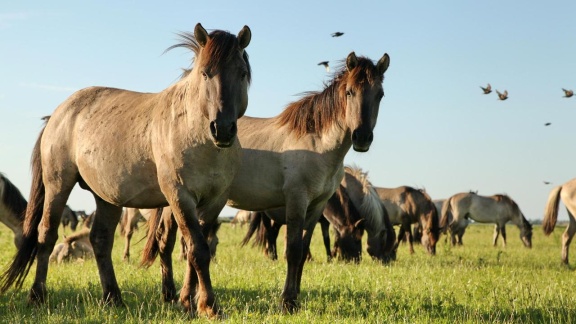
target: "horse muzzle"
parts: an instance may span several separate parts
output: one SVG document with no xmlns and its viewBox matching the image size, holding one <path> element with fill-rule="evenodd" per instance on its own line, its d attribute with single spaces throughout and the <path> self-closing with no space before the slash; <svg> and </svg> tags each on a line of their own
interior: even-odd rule
<svg viewBox="0 0 576 324">
<path fill-rule="evenodd" d="M 218 123 L 215 120 L 210 123 L 210 131 L 215 145 L 220 148 L 227 148 L 233 145 L 237 134 L 237 124 L 235 121 L 230 123 L 226 123 L 222 122 Z"/>
<path fill-rule="evenodd" d="M 367 152 L 369 149 L 374 137 L 372 131 L 362 131 L 357 129 L 353 131 L 352 136 L 352 141 L 353 149 L 358 152 Z"/>
</svg>

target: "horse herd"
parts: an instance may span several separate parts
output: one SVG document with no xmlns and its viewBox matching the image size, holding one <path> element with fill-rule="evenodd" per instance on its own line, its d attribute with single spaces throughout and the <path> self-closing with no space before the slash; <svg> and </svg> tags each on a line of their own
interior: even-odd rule
<svg viewBox="0 0 576 324">
<path fill-rule="evenodd" d="M 20 288 L 36 260 L 35 278 L 28 296 L 29 303 L 42 303 L 46 298 L 49 261 L 58 237 L 58 229 L 69 195 L 76 183 L 93 194 L 96 204 L 88 236 L 98 268 L 105 303 L 123 305 L 111 257 L 115 229 L 120 220 L 123 208 L 153 209 L 144 262 L 150 264 L 157 253 L 163 260 L 163 295 L 166 300 L 178 299 L 186 311 L 209 317 L 219 316 L 220 312 L 211 283 L 209 265 L 215 246 L 218 215 L 225 205 L 240 209 L 261 212 L 260 221 L 286 225 L 286 247 L 287 273 L 281 299 L 281 310 L 291 313 L 297 310 L 302 274 L 313 230 L 318 222 L 332 224 L 337 233 L 335 248 L 329 255 L 354 260 L 359 259 L 359 240 L 364 229 L 367 234 L 367 253 L 382 262 L 394 261 L 398 242 L 391 224 L 400 223 L 402 239 L 405 231 L 411 237 L 410 225 L 414 220 L 421 225 L 422 243 L 434 255 L 440 227 L 450 228 L 454 242 L 461 238 L 468 219 L 497 222 L 496 233 L 506 239 L 504 223 L 510 221 L 519 226 L 526 246 L 531 245 L 531 227 L 513 200 L 503 195 L 484 197 L 474 194 L 454 195 L 443 204 L 441 218 L 426 192 L 411 188 L 386 189 L 373 187 L 361 170 L 344 166 L 342 161 L 351 147 L 358 152 L 369 151 L 381 101 L 384 96 L 383 81 L 391 59 L 386 53 L 376 62 L 351 52 L 322 91 L 306 93 L 302 98 L 290 104 L 277 116 L 270 118 L 246 117 L 251 70 L 246 48 L 251 40 L 251 30 L 245 25 L 236 36 L 218 29 L 209 33 L 198 23 L 193 32 L 180 34 L 182 42 L 169 48 L 183 47 L 194 52 L 193 63 L 177 82 L 159 93 L 142 93 L 106 87 L 90 87 L 76 92 L 60 105 L 46 121 L 32 152 L 32 182 L 29 201 L 13 196 L 15 187 L 3 176 L 0 185 L 0 219 L 15 231 L 16 256 L 0 277 L 0 292 L 4 293 L 12 287 Z M 181 232 L 187 265 L 183 285 L 177 298 L 170 267 L 177 228 Z M 561 197 L 570 199 L 575 186 L 564 186 Z M 573 218 L 566 236 L 574 234 Z M 12 215 L 17 221 L 11 223 L 5 215 Z"/>
</svg>

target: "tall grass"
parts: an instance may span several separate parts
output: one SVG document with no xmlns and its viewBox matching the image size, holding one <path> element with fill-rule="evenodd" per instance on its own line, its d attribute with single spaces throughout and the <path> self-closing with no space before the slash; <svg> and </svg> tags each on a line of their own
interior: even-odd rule
<svg viewBox="0 0 576 324">
<path fill-rule="evenodd" d="M 300 300 L 302 306 L 299 314 L 285 315 L 280 312 L 278 304 L 286 273 L 286 262 L 282 259 L 275 262 L 265 259 L 260 250 L 249 247 L 240 248 L 239 243 L 246 230 L 223 224 L 219 233 L 220 241 L 216 260 L 211 263 L 211 274 L 217 297 L 227 322 L 282 323 L 405 323 L 572 323 L 576 322 L 576 294 L 575 275 L 572 268 L 563 266 L 560 261 L 560 237 L 563 229 L 559 228 L 549 237 L 542 236 L 540 227 L 534 227 L 533 250 L 524 248 L 519 238 L 519 231 L 514 227 L 508 227 L 508 247 L 491 247 L 492 226 L 471 225 L 464 236 L 464 246 L 453 248 L 442 238 L 437 248 L 437 257 L 428 256 L 422 247 L 417 246 L 415 254 L 409 256 L 407 245 L 400 246 L 398 260 L 392 264 L 384 266 L 371 260 L 365 253 L 361 264 L 327 263 L 319 229 L 315 233 L 311 248 L 314 259 L 305 265 Z M 49 297 L 45 305 L 39 307 L 27 306 L 26 299 L 34 274 L 32 269 L 22 291 L 11 291 L 0 297 L 0 323 L 177 323 L 192 320 L 177 305 L 164 303 L 160 295 L 160 274 L 158 262 L 148 270 L 140 268 L 137 261 L 144 242 L 136 242 L 145 232 L 141 230 L 134 235 L 131 262 L 121 261 L 123 241 L 117 236 L 113 254 L 116 273 L 126 306 L 120 309 L 101 304 L 101 290 L 96 265 L 93 260 L 77 263 L 51 265 L 48 276 Z M 5 226 L 0 226 L 0 267 L 7 266 L 15 252 L 12 242 L 12 234 Z M 175 257 L 175 275 L 177 286 L 181 284 L 185 264 Z M 283 252 L 283 241 L 279 240 L 279 250 Z M 206 319 L 194 319 L 202 322 Z"/>
</svg>

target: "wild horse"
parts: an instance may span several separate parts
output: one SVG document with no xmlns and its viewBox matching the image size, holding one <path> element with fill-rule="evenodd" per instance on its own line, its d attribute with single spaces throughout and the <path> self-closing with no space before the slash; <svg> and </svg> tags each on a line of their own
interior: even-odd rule
<svg viewBox="0 0 576 324">
<path fill-rule="evenodd" d="M 192 68 L 184 73 L 179 81 L 159 93 L 142 93 L 106 87 L 91 87 L 76 92 L 56 109 L 40 134 L 32 153 L 33 179 L 30 200 L 25 217 L 23 242 L 13 261 L 0 280 L 0 291 L 5 292 L 12 286 L 21 287 L 26 276 L 36 258 L 36 276 L 29 295 L 30 302 L 41 302 L 45 300 L 49 256 L 57 239 L 57 227 L 69 195 L 76 183 L 93 193 L 96 203 L 96 213 L 90 234 L 103 290 L 103 298 L 106 302 L 118 305 L 123 304 L 113 267 L 111 255 L 114 233 L 122 212 L 122 207 L 155 208 L 170 205 L 180 229 L 189 247 L 187 268 L 180 300 L 186 310 L 213 316 L 219 314 L 209 274 L 210 255 L 207 243 L 202 234 L 199 219 L 214 220 L 225 205 L 232 182 L 240 167 L 241 147 L 237 140 L 237 121 L 245 112 L 248 102 L 248 91 L 251 75 L 246 49 L 251 39 L 250 29 L 246 26 L 236 36 L 218 29 L 209 33 L 198 23 L 193 34 L 187 33 L 181 34 L 183 42 L 168 48 L 184 47 L 196 53 Z"/>
</svg>

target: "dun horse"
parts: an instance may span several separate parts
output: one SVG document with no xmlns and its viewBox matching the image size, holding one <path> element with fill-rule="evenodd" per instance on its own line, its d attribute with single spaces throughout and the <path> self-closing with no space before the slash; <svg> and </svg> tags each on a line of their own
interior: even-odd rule
<svg viewBox="0 0 576 324">
<path fill-rule="evenodd" d="M 122 214 L 120 222 L 120 235 L 124 237 L 125 241 L 125 246 L 123 256 L 123 260 L 129 260 L 130 256 L 130 243 L 134 232 L 138 227 L 138 222 L 143 220 L 146 221 L 149 219 L 152 210 L 148 209 L 126 208 Z"/>
<path fill-rule="evenodd" d="M 459 193 L 452 196 L 446 200 L 442 208 L 442 214 L 440 225 L 444 229 L 447 225 L 451 232 L 452 245 L 456 245 L 456 235 L 460 233 L 460 241 L 464 230 L 468 224 L 468 218 L 480 223 L 496 223 L 495 227 L 493 241 L 493 245 L 496 246 L 499 235 L 502 234 L 503 245 L 506 246 L 506 223 L 510 221 L 520 229 L 520 239 L 526 247 L 531 248 L 532 244 L 532 226 L 526 219 L 518 206 L 511 198 L 506 195 L 498 194 L 491 196 L 482 196 L 472 192 L 467 193 Z M 448 223 L 449 214 L 452 214 L 452 221 Z"/>
<path fill-rule="evenodd" d="M 545 235 L 550 235 L 554 229 L 557 220 L 559 204 L 561 198 L 567 210 L 569 218 L 569 224 L 568 226 L 562 235 L 562 250 L 561 257 L 563 263 L 568 264 L 569 246 L 573 237 L 576 232 L 576 179 L 572 179 L 564 184 L 556 187 L 550 192 L 544 213 L 543 228 Z"/>
<path fill-rule="evenodd" d="M 240 165 L 241 147 L 237 140 L 237 121 L 247 109 L 250 68 L 245 50 L 251 39 L 250 29 L 246 25 L 237 36 L 218 30 L 209 33 L 198 23 L 193 34 L 182 34 L 183 43 L 171 47 L 184 47 L 196 53 L 192 68 L 176 83 L 159 93 L 141 93 L 112 88 L 92 87 L 77 91 L 56 109 L 40 134 L 32 153 L 33 182 L 24 225 L 23 243 L 12 263 L 0 278 L 0 291 L 5 292 L 12 286 L 21 287 L 34 261 L 37 260 L 35 279 L 28 298 L 35 303 L 45 301 L 47 291 L 46 282 L 49 256 L 57 239 L 57 226 L 69 195 L 76 183 L 93 193 L 96 203 L 96 213 L 90 235 L 101 280 L 104 301 L 117 305 L 123 304 L 113 267 L 111 255 L 114 233 L 122 212 L 122 206 L 140 208 L 153 208 L 170 205 L 182 234 L 190 248 L 186 273 L 180 301 L 186 310 L 212 316 L 219 313 L 209 274 L 210 253 L 200 228 L 199 219 L 215 220 L 225 204 L 231 183 Z"/>
<path fill-rule="evenodd" d="M 421 241 L 429 254 L 435 255 L 436 251 L 436 244 L 439 238 L 440 232 L 438 215 L 436 207 L 428 194 L 423 190 L 416 189 L 408 186 L 403 186 L 395 188 L 375 188 L 378 195 L 383 202 L 393 225 L 400 225 L 398 240 L 399 244 L 407 233 L 409 243 L 410 253 L 414 253 L 411 224 L 417 223 L 422 230 L 422 234 Z"/>
<path fill-rule="evenodd" d="M 278 221 L 287 223 L 287 274 L 281 298 L 281 308 L 288 313 L 298 309 L 297 298 L 300 290 L 303 268 L 314 228 L 327 201 L 337 188 L 344 174 L 343 159 L 351 147 L 358 152 L 367 152 L 373 140 L 373 130 L 376 124 L 381 99 L 384 95 L 383 85 L 384 73 L 389 65 L 389 57 L 386 53 L 375 65 L 369 58 L 357 57 L 353 51 L 347 57 L 345 65 L 323 91 L 310 93 L 287 107 L 280 115 L 270 118 L 244 117 L 238 121 L 239 139 L 242 144 L 242 163 L 230 189 L 228 205 L 235 208 L 255 211 L 286 207 L 286 213 Z"/>
<path fill-rule="evenodd" d="M 7 227 L 11 229 L 14 234 L 14 244 L 18 247 L 21 245 L 23 232 L 22 225 L 27 204 L 27 202 L 19 190 L 7 177 L 0 173 L 0 222 L 4 223 Z"/>
</svg>

